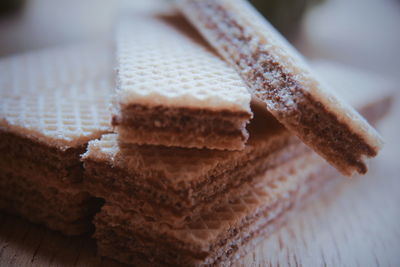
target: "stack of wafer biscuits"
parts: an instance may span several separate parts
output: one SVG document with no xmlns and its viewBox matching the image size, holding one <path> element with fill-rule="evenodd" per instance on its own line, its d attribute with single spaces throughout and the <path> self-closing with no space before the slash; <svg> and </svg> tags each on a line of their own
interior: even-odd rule
<svg viewBox="0 0 400 267">
<path fill-rule="evenodd" d="M 116 26 L 115 53 L 105 44 L 86 44 L 35 52 L 1 60 L 0 99 L 0 209 L 15 213 L 68 235 L 82 234 L 88 231 L 93 223 L 99 255 L 132 265 L 165 265 L 192 266 L 231 265 L 284 223 L 307 202 L 330 190 L 340 181 L 337 170 L 346 175 L 367 172 L 365 158 L 375 156 L 382 145 L 380 137 L 356 109 L 373 125 L 383 118 L 390 108 L 390 91 L 375 79 L 339 65 L 323 62 L 314 63 L 315 73 L 286 41 L 245 2 L 238 0 L 177 0 L 177 10 L 169 3 L 155 0 L 144 8 L 127 12 Z"/>
<path fill-rule="evenodd" d="M 117 54 L 117 87 L 113 115 L 113 124 L 116 128 L 116 133 L 103 135 L 101 139 L 90 141 L 86 153 L 82 155 L 85 171 L 85 185 L 91 194 L 105 200 L 105 204 L 94 220 L 99 254 L 128 264 L 177 265 L 181 266 L 230 265 L 247 252 L 260 240 L 283 224 L 291 213 L 329 185 L 335 183 L 338 173 L 281 123 L 266 109 L 263 101 L 254 97 L 251 102 L 246 83 L 212 50 L 174 9 L 152 12 L 127 17 L 118 27 L 116 40 Z M 383 117 L 388 109 L 388 93 L 377 97 L 359 99 L 360 88 L 344 87 L 346 98 L 373 122 Z M 365 124 L 377 144 L 381 142 L 372 128 L 351 108 L 346 106 L 356 125 Z M 222 127 L 240 126 L 234 132 L 242 134 L 248 132 L 248 138 L 236 139 L 236 134 L 227 139 L 223 132 L 210 121 Z M 218 112 L 224 115 L 229 108 L 233 119 L 240 123 L 228 123 L 226 117 L 215 117 Z M 233 113 L 241 110 L 247 114 L 241 121 Z M 340 114 L 340 107 L 336 106 L 335 114 Z M 349 173 L 336 164 L 340 171 Z M 224 137 L 228 143 L 220 143 Z M 375 91 L 374 87 L 366 95 Z M 251 117 L 250 123 L 244 128 Z"/>
<path fill-rule="evenodd" d="M 0 63 L 1 80 L 0 107 L 0 209 L 20 215 L 34 222 L 45 224 L 51 229 L 70 235 L 82 234 L 90 230 L 92 216 L 99 206 L 96 200 L 81 187 L 83 171 L 80 155 L 85 151 L 88 141 L 110 131 L 110 113 L 108 107 L 112 85 L 110 60 L 112 51 L 105 45 L 83 44 L 34 52 L 2 59 Z"/>
<path fill-rule="evenodd" d="M 115 134 L 104 135 L 100 140 L 91 141 L 84 157 L 87 180 L 94 195 L 103 197 L 107 202 L 95 219 L 97 244 L 100 255 L 106 256 L 128 264 L 139 265 L 143 264 L 193 266 L 202 265 L 229 265 L 248 252 L 261 240 L 285 222 L 293 212 L 324 189 L 337 182 L 338 173 L 280 125 L 264 110 L 254 108 L 254 118 L 250 125 L 250 138 L 243 151 L 218 151 L 160 147 L 119 146 Z M 376 87 L 368 91 L 370 97 L 359 100 L 359 95 L 366 88 L 353 88 L 347 94 L 350 101 L 358 103 L 359 110 L 374 122 L 382 118 L 390 107 L 390 97 L 386 93 L 376 97 Z M 232 172 L 228 167 L 220 168 L 239 158 L 243 165 L 234 166 Z M 180 189 L 174 192 L 170 183 L 175 178 L 182 183 Z M 278 152 L 273 152 L 273 144 L 280 140 L 292 140 L 282 143 Z M 202 185 L 204 198 L 196 198 L 200 189 L 190 185 L 197 183 Z M 255 161 L 248 158 L 248 151 L 258 154 L 259 159 Z M 253 148 L 261 146 L 264 153 L 259 153 Z M 266 121 L 270 122 L 271 128 L 264 126 Z M 276 135 L 270 133 L 275 126 Z M 218 189 L 217 196 L 211 196 Z M 181 202 L 175 200 L 180 196 Z M 221 173 L 218 177 L 213 173 Z M 345 75 L 338 75 L 339 79 Z M 214 167 L 211 172 L 210 165 Z"/>
<path fill-rule="evenodd" d="M 100 254 L 131 264 L 141 264 L 145 263 L 190 265 L 230 263 L 249 250 L 256 241 L 280 226 L 287 218 L 287 212 L 300 205 L 314 193 L 320 191 L 324 185 L 330 183 L 329 177 L 338 174 L 312 152 L 305 152 L 294 159 L 281 164 L 237 188 L 231 190 L 233 194 L 228 194 L 211 204 L 198 203 L 197 205 L 204 205 L 200 212 L 190 212 L 190 217 L 178 222 L 168 214 L 171 212 L 161 205 L 157 206 L 146 206 L 150 199 L 136 199 L 138 191 L 148 191 L 138 186 L 124 195 L 108 197 L 102 193 L 106 200 L 110 199 L 96 218 L 96 236 Z M 87 157 L 98 160 L 97 164 L 88 163 L 87 169 L 92 175 L 96 170 L 90 168 L 97 168 L 98 173 L 104 173 L 104 176 L 100 175 L 93 181 L 94 187 L 99 182 L 98 178 L 103 177 L 106 181 L 114 180 L 118 184 L 118 177 L 124 177 L 124 185 L 135 183 L 136 175 L 120 174 L 119 163 L 111 160 L 120 153 L 114 136 L 106 135 L 99 141 L 95 141 L 90 144 Z M 366 102 L 364 112 L 375 119 L 381 118 L 388 109 L 386 97 L 377 102 Z M 109 182 L 110 192 L 116 192 L 122 189 Z M 192 175 L 190 163 L 181 163 L 188 168 L 187 174 Z M 151 199 L 159 200 L 156 195 L 151 194 Z M 105 188 L 100 182 L 98 186 Z M 194 157 L 197 151 L 192 151 Z M 89 180 L 94 177 L 89 174 Z M 177 225 L 170 225 L 172 221 Z"/>
</svg>

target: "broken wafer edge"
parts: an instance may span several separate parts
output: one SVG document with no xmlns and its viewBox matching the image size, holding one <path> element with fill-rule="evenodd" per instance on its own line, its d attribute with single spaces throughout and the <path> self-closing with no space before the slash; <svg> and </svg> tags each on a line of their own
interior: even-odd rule
<svg viewBox="0 0 400 267">
<path fill-rule="evenodd" d="M 111 61 L 111 52 L 107 44 L 100 42 L 89 42 L 56 47 L 21 54 L 0 59 L 0 206 L 0 210 L 16 214 L 32 222 L 44 224 L 50 229 L 59 231 L 66 235 L 79 235 L 89 232 L 92 226 L 91 219 L 99 204 L 81 186 L 83 170 L 78 157 L 84 151 L 89 140 L 98 138 L 103 134 L 111 132 L 110 115 L 107 108 L 113 88 Z"/>
<path fill-rule="evenodd" d="M 357 172 L 363 174 L 367 173 L 366 159 L 377 155 L 383 144 L 383 140 L 373 127 L 356 111 L 349 105 L 340 99 L 313 74 L 306 62 L 298 52 L 247 2 L 242 0 L 176 0 L 177 6 L 187 18 L 205 38 L 227 61 L 233 65 L 247 83 L 253 94 L 264 102 L 271 113 L 292 132 L 343 174 L 350 176 Z"/>
</svg>

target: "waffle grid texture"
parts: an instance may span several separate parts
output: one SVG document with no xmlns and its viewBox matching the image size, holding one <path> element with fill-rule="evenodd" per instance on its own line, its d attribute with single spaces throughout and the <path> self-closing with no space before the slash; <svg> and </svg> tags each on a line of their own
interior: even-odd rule
<svg viewBox="0 0 400 267">
<path fill-rule="evenodd" d="M 110 131 L 110 112 L 109 104 L 113 86 L 110 63 L 110 51 L 105 46 L 91 45 L 80 45 L 71 47 L 45 50 L 7 58 L 0 61 L 0 130 L 9 131 L 59 148 L 63 150 L 81 145 Z"/>
<path fill-rule="evenodd" d="M 9 94 L 24 95 L 28 93 L 36 93 L 39 91 L 50 91 L 57 87 L 67 85 L 76 84 L 80 82 L 98 78 L 109 74 L 110 68 L 111 54 L 105 44 L 100 44 L 87 43 L 83 44 L 76 44 L 67 46 L 44 49 L 6 57 L 0 60 L 0 86 L 2 94 Z"/>
<path fill-rule="evenodd" d="M 250 112 L 250 102 L 251 98 L 246 86 L 237 73 L 212 51 L 207 46 L 204 42 L 174 10 L 151 15 L 138 14 L 129 18 L 124 19 L 118 26 L 116 39 L 117 43 L 117 60 L 118 64 L 117 85 L 118 83 L 117 98 L 121 105 L 138 104 L 142 105 L 193 108 L 202 108 L 206 109 L 240 111 Z"/>
<path fill-rule="evenodd" d="M 224 235 L 232 226 L 232 221 L 240 224 L 247 219 L 246 216 L 257 214 L 259 209 L 269 203 L 271 207 L 276 203 L 290 197 L 291 192 L 297 191 L 311 172 L 316 167 L 311 164 L 304 164 L 302 169 L 294 172 L 293 174 L 284 174 L 266 186 L 263 184 L 257 187 L 246 185 L 243 186 L 243 191 L 249 192 L 242 197 L 237 199 L 228 201 L 213 211 L 203 216 L 198 220 L 191 223 L 181 230 L 175 230 L 175 234 L 188 241 L 194 244 L 199 244 L 203 250 L 209 250 L 209 244 L 215 244 L 223 233 Z M 268 216 L 272 221 L 276 214 L 280 214 L 280 210 L 272 210 Z"/>
<path fill-rule="evenodd" d="M 150 221 L 146 221 L 143 217 L 126 213 L 119 208 L 109 204 L 104 207 L 102 213 L 106 213 L 110 221 L 107 225 L 118 232 L 125 233 L 131 231 L 146 234 L 150 235 L 152 239 L 157 240 L 161 237 L 165 238 L 165 243 L 173 242 L 174 249 L 184 249 L 200 254 L 204 253 L 210 256 L 207 260 L 212 260 L 213 255 L 223 254 L 226 247 L 246 239 L 246 235 L 256 232 L 273 220 L 290 207 L 293 202 L 305 195 L 315 183 L 309 182 L 320 169 L 323 162 L 313 154 L 303 156 L 301 168 L 289 173 L 284 173 L 266 186 L 265 182 L 257 186 L 244 185 L 243 192 L 249 192 L 242 197 L 228 200 L 212 211 L 202 215 L 200 219 L 190 222 L 182 228 L 173 229 L 167 226 Z M 240 231 L 236 234 L 230 235 L 231 231 Z M 222 243 L 225 239 L 229 243 Z M 114 222 L 127 222 L 121 224 Z"/>
</svg>

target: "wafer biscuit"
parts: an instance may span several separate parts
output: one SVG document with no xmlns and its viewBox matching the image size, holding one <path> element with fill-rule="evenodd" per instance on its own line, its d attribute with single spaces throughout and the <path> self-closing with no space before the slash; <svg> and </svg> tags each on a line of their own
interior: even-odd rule
<svg viewBox="0 0 400 267">
<path fill-rule="evenodd" d="M 15 170 L 10 171 L 2 170 L 0 173 L 0 189 L 2 193 L 0 197 L 0 209 L 6 212 L 18 215 L 32 222 L 43 224 L 52 230 L 56 230 L 68 235 L 78 235 L 94 230 L 90 222 L 95 212 L 99 209 L 102 202 L 90 197 L 88 194 L 79 190 L 66 189 L 52 186 L 45 182 L 37 182 L 37 179 L 30 176 L 19 175 L 15 173 Z"/>
<path fill-rule="evenodd" d="M 109 104 L 113 87 L 111 78 L 112 74 L 110 63 L 111 53 L 107 44 L 83 44 L 38 51 L 6 58 L 0 61 L 1 74 L 0 79 L 0 183 L 2 194 L 0 198 L 0 209 L 17 214 L 32 221 L 45 224 L 50 228 L 71 235 L 81 234 L 91 229 L 91 218 L 94 214 L 97 201 L 84 191 L 81 185 L 83 169 L 79 156 L 86 150 L 87 142 L 111 131 Z"/>
<path fill-rule="evenodd" d="M 350 106 L 339 98 L 321 82 L 311 70 L 303 58 L 246 0 L 177 0 L 178 6 L 187 18 L 202 34 L 208 41 L 228 62 L 232 64 L 247 83 L 252 93 L 266 104 L 269 111 L 288 129 L 345 175 L 351 175 L 356 172 L 363 174 L 367 172 L 366 158 L 376 156 L 383 143 L 378 133 Z"/>
<path fill-rule="evenodd" d="M 184 19 L 173 10 L 168 9 L 162 12 L 145 12 L 132 15 L 122 20 L 118 26 L 116 35 L 117 59 L 117 82 L 116 107 L 113 118 L 113 124 L 119 134 L 120 141 L 126 143 L 145 144 L 184 147 L 238 150 L 243 149 L 248 136 L 245 127 L 251 117 L 250 103 L 251 97 L 244 83 L 233 69 L 232 69 L 209 48 Z"/>
</svg>

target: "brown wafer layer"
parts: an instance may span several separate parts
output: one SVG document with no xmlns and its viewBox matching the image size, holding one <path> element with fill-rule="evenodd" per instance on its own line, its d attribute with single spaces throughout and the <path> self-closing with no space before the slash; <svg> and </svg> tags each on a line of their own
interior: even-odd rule
<svg viewBox="0 0 400 267">
<path fill-rule="evenodd" d="M 137 183 L 135 180 L 131 180 L 129 174 L 120 169 L 112 168 L 103 164 L 92 162 L 86 162 L 86 171 L 92 175 L 88 178 L 92 180 L 86 186 L 90 192 L 96 196 L 106 199 L 108 203 L 112 203 L 121 206 L 126 210 L 130 210 L 150 219 L 177 226 L 183 224 L 185 220 L 198 217 L 200 214 L 211 209 L 225 200 L 233 196 L 239 196 L 243 194 L 241 186 L 244 184 L 255 184 L 265 179 L 275 179 L 274 175 L 281 169 L 287 170 L 288 172 L 293 171 L 292 164 L 286 164 L 309 150 L 304 146 L 300 144 L 298 146 L 294 145 L 265 157 L 258 158 L 252 161 L 247 161 L 241 166 L 227 171 L 216 177 L 210 178 L 212 182 L 199 188 L 194 188 L 190 199 L 180 197 L 178 193 L 168 189 L 164 190 L 155 188 L 150 184 Z M 263 177 L 259 175 L 267 171 L 268 173 L 267 177 Z M 112 195 L 108 194 L 110 190 L 114 191 Z M 114 178 L 119 176 L 119 180 Z"/>
<path fill-rule="evenodd" d="M 201 38 L 185 20 L 170 8 L 160 8 L 156 11 L 140 13 L 122 19 L 116 30 L 117 84 L 114 118 L 113 123 L 117 127 L 121 142 L 128 143 L 158 145 L 191 148 L 203 148 L 227 150 L 242 150 L 248 137 L 245 127 L 251 117 L 250 103 L 251 97 L 244 82 L 240 78 L 221 58 L 217 57 Z"/>
<path fill-rule="evenodd" d="M 296 157 L 308 149 L 295 138 L 291 136 L 263 109 L 259 109 L 255 103 L 254 108 L 256 114 L 249 127 L 251 137 L 244 150 L 235 152 L 225 151 L 173 148 L 150 146 L 137 146 L 118 144 L 115 135 L 106 135 L 99 141 L 94 141 L 90 143 L 87 153 L 83 156 L 86 176 L 85 183 L 91 193 L 99 197 L 103 197 L 107 200 L 122 205 L 128 205 L 134 203 L 133 208 L 144 213 L 149 216 L 154 213 L 155 218 L 163 217 L 164 212 L 158 215 L 160 207 L 169 213 L 169 217 L 179 217 L 183 219 L 201 208 L 201 206 L 207 207 L 220 196 L 226 194 L 245 183 L 251 183 L 254 177 L 287 161 Z M 108 193 L 111 188 L 113 194 Z M 269 123 L 263 123 L 269 119 Z"/>
<path fill-rule="evenodd" d="M 91 197 L 88 193 L 65 190 L 59 189 L 54 187 L 36 183 L 36 179 L 32 179 L 25 176 L 18 175 L 15 171 L 9 172 L 2 170 L 0 173 L 0 190 L 2 193 L 0 199 L 0 209 L 23 217 L 33 222 L 43 224 L 51 229 L 56 230 L 68 235 L 78 235 L 86 232 L 91 229 L 91 218 L 99 207 L 99 201 Z"/>
<path fill-rule="evenodd" d="M 43 184 L 46 186 L 52 186 L 58 188 L 62 190 L 77 191 L 82 191 L 81 183 L 73 182 L 73 184 L 66 174 L 77 173 L 72 177 L 79 177 L 80 180 L 82 176 L 83 169 L 82 165 L 73 166 L 67 169 L 63 169 L 51 168 L 42 164 L 33 162 L 29 159 L 25 158 L 2 158 L 0 155 L 0 168 L 2 171 L 15 172 L 20 176 L 29 177 L 30 180 L 38 184 Z"/>
<path fill-rule="evenodd" d="M 289 210 L 310 196 L 313 191 L 329 180 L 325 172 L 327 166 L 318 159 L 307 163 L 301 171 L 297 171 L 294 175 L 283 177 L 259 187 L 247 187 L 247 194 L 241 198 L 229 200 L 217 210 L 209 214 L 204 214 L 200 220 L 192 221 L 182 229 L 173 229 L 158 225 L 154 222 L 147 222 L 128 212 L 122 211 L 118 207 L 106 205 L 96 217 L 96 237 L 99 241 L 99 252 L 103 255 L 112 257 L 129 264 L 135 264 L 138 257 L 154 264 L 174 264 L 187 266 L 210 265 L 226 262 L 233 259 L 239 247 L 244 246 L 259 234 L 267 234 L 280 225 Z"/>
<path fill-rule="evenodd" d="M 18 215 L 36 223 L 44 224 L 50 229 L 59 231 L 67 235 L 79 235 L 92 230 L 91 218 L 99 207 L 98 201 L 85 192 L 79 183 L 82 179 L 83 169 L 82 164 L 79 160 L 79 156 L 85 149 L 87 145 L 62 150 L 7 131 L 0 131 L 0 189 L 2 193 L 0 199 L 0 209 Z"/>
<path fill-rule="evenodd" d="M 363 174 L 368 170 L 364 159 L 375 156 L 383 144 L 380 137 L 372 127 L 353 109 L 326 89 L 324 85 L 318 80 L 301 57 L 260 14 L 244 0 L 179 0 L 179 5 L 184 14 L 222 56 L 235 67 L 251 89 L 253 94 L 263 101 L 274 116 L 294 134 L 344 174 L 350 175 L 356 172 Z"/>
<path fill-rule="evenodd" d="M 6 131 L 0 130 L 0 185 L 1 189 L 0 208 L 5 211 L 21 216 L 33 222 L 43 224 L 53 230 L 57 230 L 67 235 L 79 235 L 92 230 L 91 218 L 99 207 L 99 203 L 81 188 L 78 183 L 82 180 L 83 168 L 79 159 L 81 154 L 86 149 L 86 145 L 72 147 L 62 150 L 44 143 Z"/>
<path fill-rule="evenodd" d="M 71 147 L 63 151 L 55 147 L 29 139 L 7 131 L 2 131 L 0 128 L 0 164 L 4 164 L 6 166 L 13 166 L 18 170 L 20 167 L 30 169 L 36 173 L 45 176 L 51 177 L 51 179 L 70 184 L 82 181 L 82 173 L 83 169 L 80 160 L 80 156 L 86 149 L 86 144 L 78 147 Z"/>
<path fill-rule="evenodd" d="M 146 144 L 170 146 L 179 146 L 201 148 L 205 146 L 210 149 L 216 149 L 239 150 L 244 148 L 244 144 L 248 137 L 246 126 L 251 117 L 250 113 L 242 111 L 218 110 L 219 111 L 195 108 L 180 108 L 157 106 L 153 107 L 136 104 L 131 104 L 121 108 L 121 116 L 113 115 L 112 125 L 117 126 L 120 140 L 124 142 L 139 144 Z"/>
</svg>

